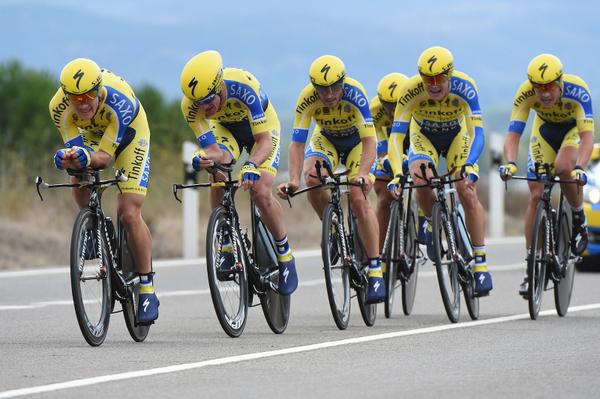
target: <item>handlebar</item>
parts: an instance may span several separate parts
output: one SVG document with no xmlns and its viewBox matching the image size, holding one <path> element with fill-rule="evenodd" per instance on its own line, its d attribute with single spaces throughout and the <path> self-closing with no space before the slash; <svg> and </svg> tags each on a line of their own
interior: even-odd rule
<svg viewBox="0 0 600 399">
<path fill-rule="evenodd" d="M 92 186 L 95 187 L 107 187 L 116 184 L 120 191 L 118 184 L 124 182 L 128 181 L 128 177 L 120 170 L 115 170 L 115 179 L 101 180 L 100 177 L 100 173 L 102 169 L 90 169 L 74 170 L 68 168 L 67 173 L 72 176 L 82 179 L 92 178 L 92 181 L 80 181 L 76 183 L 67 183 L 51 184 L 44 181 L 42 177 L 38 176 L 35 179 L 36 189 L 41 201 L 43 201 L 43 197 L 40 188 L 48 189 L 53 188 L 76 188 Z"/>
<path fill-rule="evenodd" d="M 206 169 L 207 173 L 211 174 L 214 177 L 218 172 L 222 172 L 227 173 L 227 180 L 222 182 L 218 181 L 201 183 L 187 184 L 189 185 L 176 183 L 172 184 L 172 192 L 175 198 L 178 202 L 182 203 L 181 199 L 177 195 L 178 190 L 186 189 L 190 188 L 207 187 L 230 186 L 239 186 L 239 181 L 230 177 L 233 171 L 233 165 L 235 164 L 235 160 L 233 160 L 229 163 L 222 163 L 214 162 L 213 166 Z"/>
</svg>

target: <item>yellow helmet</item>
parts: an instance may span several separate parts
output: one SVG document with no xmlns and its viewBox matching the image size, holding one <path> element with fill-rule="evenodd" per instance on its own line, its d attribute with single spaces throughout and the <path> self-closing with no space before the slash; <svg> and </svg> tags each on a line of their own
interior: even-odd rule
<svg viewBox="0 0 600 399">
<path fill-rule="evenodd" d="M 563 73 L 562 64 L 558 57 L 551 54 L 541 54 L 532 59 L 528 66 L 528 78 L 531 83 L 538 84 L 546 84 L 561 78 Z"/>
<path fill-rule="evenodd" d="M 310 80 L 312 84 L 325 87 L 330 86 L 345 78 L 345 66 L 341 59 L 332 55 L 323 55 L 314 60 L 310 67 L 309 74 Z"/>
<path fill-rule="evenodd" d="M 217 51 L 209 50 L 198 54 L 189 60 L 184 67 L 182 71 L 180 81 L 182 90 L 185 96 L 193 101 L 202 100 L 218 91 L 223 81 L 223 64 L 221 56 Z"/>
<path fill-rule="evenodd" d="M 66 94 L 80 95 L 81 94 L 86 93 L 99 87 L 102 81 L 102 72 L 99 66 L 92 60 L 84 58 L 78 58 L 69 62 L 62 70 L 60 76 L 60 81 L 61 87 Z"/>
<path fill-rule="evenodd" d="M 421 75 L 430 76 L 436 76 L 442 74 L 446 74 L 451 75 L 454 68 L 452 53 L 447 48 L 436 46 L 427 49 L 419 56 L 418 63 L 418 70 Z"/>
<path fill-rule="evenodd" d="M 409 78 L 405 75 L 400 73 L 395 72 L 387 75 L 382 78 L 379 83 L 377 89 L 377 94 L 380 100 L 385 102 L 392 103 L 396 103 L 399 97 L 400 91 L 399 93 L 400 87 Z"/>
</svg>

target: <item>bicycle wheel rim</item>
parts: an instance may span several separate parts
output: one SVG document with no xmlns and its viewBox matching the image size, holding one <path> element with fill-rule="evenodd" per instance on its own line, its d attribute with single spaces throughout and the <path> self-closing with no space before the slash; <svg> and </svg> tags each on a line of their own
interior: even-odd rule
<svg viewBox="0 0 600 399">
<path fill-rule="evenodd" d="M 225 332 L 232 337 L 239 337 L 243 332 L 247 318 L 248 296 L 247 268 L 242 240 L 230 225 L 226 211 L 223 207 L 217 207 L 212 212 L 207 232 L 206 248 L 208 280 L 212 300 L 219 323 Z M 223 245 L 223 240 L 226 235 L 230 238 L 238 263 L 231 269 L 230 278 L 223 280 L 218 271 Z"/>
<path fill-rule="evenodd" d="M 404 249 L 405 253 L 404 260 L 407 264 L 409 275 L 402 279 L 402 297 L 403 313 L 406 315 L 410 315 L 412 311 L 416 294 L 419 264 L 417 261 L 417 249 L 418 251 L 417 235 L 416 218 L 414 210 L 409 203 L 407 210 L 407 214 L 405 227 L 405 240 Z"/>
<path fill-rule="evenodd" d="M 548 252 L 546 241 L 546 225 L 548 216 L 541 201 L 537 207 L 535 219 L 532 229 L 531 240 L 531 246 L 528 260 L 527 273 L 529 281 L 528 292 L 528 306 L 531 320 L 537 319 L 541 306 L 546 280 L 546 274 L 547 262 L 544 258 Z"/>
<path fill-rule="evenodd" d="M 98 346 L 102 344 L 107 334 L 111 310 L 111 286 L 108 253 L 104 237 L 98 234 L 98 225 L 95 214 L 88 208 L 81 210 L 75 222 L 71 239 L 70 262 L 70 275 L 73 300 L 77 321 L 83 336 L 87 343 L 92 346 Z M 101 255 L 91 259 L 85 260 L 86 242 L 94 235 L 94 253 Z"/>
<path fill-rule="evenodd" d="M 570 244 L 571 240 L 572 228 L 570 217 L 570 212 L 567 208 L 564 197 L 561 197 L 560 210 L 557 233 L 557 253 L 560 260 L 565 268 L 564 272 L 559 281 L 555 283 L 554 290 L 555 307 L 559 316 L 563 317 L 567 314 L 571 299 L 574 280 L 574 265 L 575 257 L 571 255 Z"/>
<path fill-rule="evenodd" d="M 398 267 L 399 255 L 401 251 L 398 240 L 398 225 L 401 224 L 399 217 L 399 201 L 394 201 L 391 206 L 389 222 L 386 243 L 386 248 L 384 249 L 386 266 L 385 280 L 386 284 L 386 299 L 384 303 L 384 313 L 386 318 L 390 318 L 392 313 L 395 296 L 395 288 L 397 287 L 398 277 Z"/>
<path fill-rule="evenodd" d="M 463 216 L 463 212 L 456 212 L 456 223 L 458 234 L 456 235 L 458 247 L 463 258 L 463 259 L 472 261 L 473 253 L 472 245 Z M 462 282 L 462 287 L 466 305 L 469 315 L 472 320 L 477 320 L 479 317 L 479 297 L 475 296 L 475 282 L 473 274 L 469 273 L 470 279 L 468 282 Z M 462 204 L 458 205 L 462 208 Z"/>
<path fill-rule="evenodd" d="M 323 216 L 323 224 L 322 241 L 321 245 L 325 279 L 328 298 L 333 319 L 337 327 L 342 330 L 347 328 L 350 315 L 350 297 L 351 299 L 349 269 L 345 262 L 342 252 L 342 246 L 339 226 L 342 222 L 341 216 L 335 210 L 331 204 L 325 208 Z M 334 259 L 332 246 L 335 246 L 339 255 Z"/>
<path fill-rule="evenodd" d="M 436 272 L 443 304 L 450 321 L 454 323 L 458 321 L 460 314 L 460 287 L 458 275 L 458 266 L 453 259 L 453 255 L 450 250 L 450 233 L 447 225 L 448 221 L 444 217 L 441 206 L 436 202 L 433 208 L 432 217 L 432 222 L 435 257 Z M 456 233 L 452 235 L 456 238 Z"/>
</svg>

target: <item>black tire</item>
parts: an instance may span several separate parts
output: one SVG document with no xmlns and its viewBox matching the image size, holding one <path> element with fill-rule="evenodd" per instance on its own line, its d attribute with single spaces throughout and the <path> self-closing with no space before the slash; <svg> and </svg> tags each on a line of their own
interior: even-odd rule
<svg viewBox="0 0 600 399">
<path fill-rule="evenodd" d="M 530 318 L 533 320 L 537 319 L 541 305 L 546 282 L 547 264 L 545 257 L 548 252 L 546 241 L 546 224 L 549 222 L 547 213 L 544 207 L 544 203 L 540 202 L 537 207 L 534 222 L 531 233 L 531 246 L 527 264 L 528 288 L 528 303 Z"/>
<path fill-rule="evenodd" d="M 321 247 L 327 293 L 331 311 L 336 326 L 341 330 L 347 329 L 350 315 L 350 303 L 351 295 L 349 266 L 346 264 L 342 254 L 342 240 L 339 227 L 342 223 L 341 216 L 333 205 L 329 204 L 324 208 L 322 226 L 323 226 Z M 337 251 L 337 259 L 333 259 L 332 251 Z"/>
<path fill-rule="evenodd" d="M 418 276 L 419 264 L 417 260 L 418 247 L 417 236 L 417 220 L 415 211 L 411 204 L 408 204 L 407 211 L 406 222 L 404 226 L 404 250 L 406 254 L 403 261 L 406 262 L 406 268 L 409 274 L 402 277 L 402 301 L 403 313 L 408 316 L 412 311 L 416 294 Z"/>
<path fill-rule="evenodd" d="M 137 323 L 137 314 L 139 303 L 139 295 L 140 283 L 136 267 L 128 247 L 127 233 L 123 225 L 119 223 L 118 249 L 119 253 L 119 262 L 120 270 L 124 279 L 132 284 L 128 287 L 132 291 L 126 300 L 122 300 L 122 305 L 124 318 L 127 329 L 132 339 L 136 342 L 143 342 L 149 333 L 150 325 L 141 325 Z"/>
<path fill-rule="evenodd" d="M 254 252 L 255 256 L 255 261 L 262 276 L 269 276 L 270 281 L 277 285 L 279 280 L 279 270 L 274 240 L 264 224 L 256 215 L 255 217 L 255 237 L 254 242 L 255 248 Z M 269 287 L 265 287 L 265 293 L 259 296 L 262 310 L 268 325 L 273 332 L 277 334 L 281 334 L 286 330 L 289 319 L 290 311 L 290 300 L 291 296 L 284 296 Z"/>
<path fill-rule="evenodd" d="M 361 274 L 361 284 L 355 288 L 356 292 L 356 296 L 359 306 L 360 313 L 365 324 L 369 327 L 373 326 L 375 322 L 377 313 L 377 303 L 367 305 L 366 300 L 368 285 L 367 273 L 369 268 L 369 260 L 365 249 L 359 234 L 356 220 L 349 209 L 349 214 L 348 221 L 352 224 L 353 238 L 353 244 L 352 246 L 354 254 L 353 260 L 358 263 L 356 265 Z"/>
<path fill-rule="evenodd" d="M 75 221 L 71 239 L 70 258 L 70 275 L 73 300 L 77 320 L 81 331 L 87 343 L 92 346 L 98 346 L 102 344 L 108 331 L 111 309 L 111 286 L 109 258 L 106 241 L 103 234 L 98 234 L 99 227 L 96 215 L 90 209 L 86 208 L 81 210 Z M 94 237 L 94 253 L 101 255 L 86 261 L 85 251 L 86 241 L 91 233 Z"/>
<path fill-rule="evenodd" d="M 450 234 L 450 229 L 453 228 L 451 220 L 447 220 L 448 215 L 444 214 L 440 203 L 435 203 L 432 212 L 432 221 L 434 248 L 435 252 L 434 263 L 436 267 L 436 271 L 442 299 L 449 320 L 454 323 L 458 322 L 460 315 L 460 292 L 461 288 L 459 283 L 458 266 L 453 259 L 450 249 L 450 236 L 456 237 L 456 234 Z"/>
<path fill-rule="evenodd" d="M 571 255 L 570 246 L 572 231 L 571 213 L 564 204 L 565 200 L 561 196 L 560 212 L 558 220 L 557 237 L 557 248 L 556 252 L 561 262 L 565 267 L 563 275 L 559 282 L 555 283 L 554 290 L 555 307 L 558 315 L 562 318 L 567 314 L 571 299 L 574 280 L 574 275 L 575 267 L 574 263 L 575 257 Z"/>
<path fill-rule="evenodd" d="M 247 319 L 249 298 L 246 257 L 244 244 L 228 219 L 225 207 L 219 206 L 212 211 L 208 224 L 206 244 L 206 252 L 208 279 L 213 304 L 219 322 L 224 331 L 231 337 L 239 337 L 243 332 Z M 221 256 L 222 240 L 225 235 L 230 236 L 234 249 L 234 256 L 239 263 L 232 269 L 230 277 L 224 279 L 218 275 L 219 261 Z"/>
<path fill-rule="evenodd" d="M 456 225 L 458 230 L 457 239 L 458 247 L 464 260 L 470 260 L 474 259 L 472 244 L 467 229 L 465 221 L 463 216 L 462 205 L 459 204 L 459 212 L 456 213 Z M 478 320 L 480 312 L 479 307 L 479 297 L 475 296 L 475 280 L 471 279 L 468 283 L 463 283 L 462 287 L 466 305 L 469 315 L 472 320 Z"/>
<path fill-rule="evenodd" d="M 399 201 L 392 202 L 386 240 L 386 248 L 384 248 L 384 258 L 386 265 L 386 271 L 384 274 L 386 286 L 386 298 L 384 304 L 384 313 L 386 318 L 390 318 L 392 313 L 395 296 L 395 289 L 398 283 L 398 265 L 402 248 L 400 248 L 400 230 L 402 223 L 399 211 Z"/>
</svg>

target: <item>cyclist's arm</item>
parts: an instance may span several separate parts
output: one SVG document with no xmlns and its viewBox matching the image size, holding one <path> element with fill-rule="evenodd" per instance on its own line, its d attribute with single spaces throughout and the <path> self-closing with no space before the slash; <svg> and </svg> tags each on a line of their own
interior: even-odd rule
<svg viewBox="0 0 600 399">
<path fill-rule="evenodd" d="M 90 156 L 91 160 L 90 163 L 90 167 L 96 169 L 105 169 L 113 158 L 111 154 L 109 154 L 101 149 L 91 153 Z"/>
<path fill-rule="evenodd" d="M 402 167 L 403 157 L 402 159 L 404 141 L 410 125 L 410 121 L 412 117 L 410 110 L 398 103 L 395 110 L 394 119 L 388 143 L 388 157 L 394 175 L 402 173 Z"/>
<path fill-rule="evenodd" d="M 303 167 L 304 150 L 308 137 L 310 125 L 316 104 L 321 102 L 316 99 L 316 93 L 311 85 L 307 85 L 300 93 L 297 99 L 295 117 L 291 143 L 288 148 L 288 169 L 290 181 L 299 184 Z"/>
<path fill-rule="evenodd" d="M 587 94 L 587 101 L 581 101 L 585 97 L 581 95 L 578 98 L 576 111 L 575 115 L 577 123 L 577 127 L 579 131 L 580 141 L 578 152 L 578 157 L 576 165 L 580 166 L 584 169 L 586 167 L 593 150 L 594 138 L 594 121 L 591 97 L 589 90 L 585 82 L 581 81 L 581 85 L 583 92 Z"/>
<path fill-rule="evenodd" d="M 453 84 L 455 80 L 461 83 L 456 85 L 452 84 L 452 93 L 458 96 L 464 102 L 465 110 L 464 115 L 466 122 L 468 131 L 471 141 L 466 163 L 472 165 L 477 163 L 485 144 L 485 139 L 481 109 L 479 104 L 477 88 L 475 83 L 467 74 L 458 73 L 453 78 Z M 454 89 L 454 87 L 460 87 L 460 89 Z"/>
<path fill-rule="evenodd" d="M 305 144 L 303 143 L 293 141 L 289 144 L 288 151 L 288 163 L 289 179 L 294 183 L 299 185 L 302 171 L 303 167 L 303 159 Z"/>
<path fill-rule="evenodd" d="M 514 132 L 509 131 L 505 137 L 504 146 L 504 158 L 506 162 L 516 162 L 518 157 L 518 150 L 521 134 Z"/>
<path fill-rule="evenodd" d="M 506 162 L 516 162 L 518 158 L 518 154 L 520 139 L 525 128 L 531 107 L 535 99 L 535 95 L 529 81 L 525 81 L 519 88 L 516 93 L 513 102 L 513 107 L 507 135 L 506 134 L 504 145 L 504 158 Z"/>
<path fill-rule="evenodd" d="M 360 175 L 368 175 L 371 169 L 376 158 L 376 139 L 374 135 L 370 136 L 366 136 L 361 138 L 362 147 L 362 151 L 359 172 Z"/>
<path fill-rule="evenodd" d="M 255 142 L 251 154 L 248 160 L 256 164 L 256 165 L 260 165 L 265 161 L 266 161 L 273 149 L 273 141 L 272 143 L 271 133 L 267 132 L 255 134 L 253 135 Z"/>
</svg>

